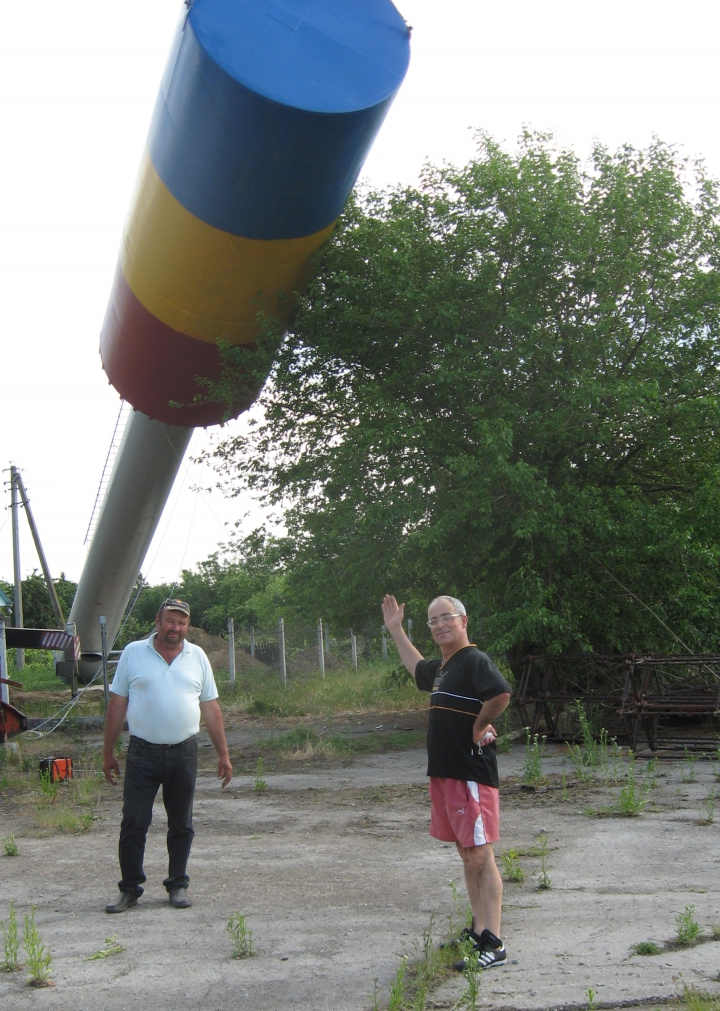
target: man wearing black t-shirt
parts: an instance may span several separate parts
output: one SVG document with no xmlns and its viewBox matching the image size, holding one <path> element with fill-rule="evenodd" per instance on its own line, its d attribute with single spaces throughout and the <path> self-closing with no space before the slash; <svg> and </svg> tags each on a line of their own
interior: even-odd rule
<svg viewBox="0 0 720 1011">
<path fill-rule="evenodd" d="M 491 844 L 499 839 L 499 804 L 497 763 L 494 743 L 497 736 L 491 722 L 505 710 L 510 698 L 510 686 L 486 654 L 468 640 L 466 610 L 459 600 L 445 595 L 434 599 L 428 609 L 428 624 L 443 659 L 426 661 L 403 631 L 404 604 L 398 604 L 394 596 L 386 595 L 382 603 L 384 622 L 408 671 L 415 677 L 418 689 L 431 693 L 427 743 L 431 806 L 430 834 L 443 841 L 454 842 L 463 861 L 465 880 L 473 917 L 472 927 L 463 931 L 462 939 L 470 940 L 477 952 L 480 969 L 507 962 L 507 955 L 500 936 L 501 922 L 502 884 Z M 466 967 L 463 959 L 455 965 L 460 971 Z"/>
</svg>

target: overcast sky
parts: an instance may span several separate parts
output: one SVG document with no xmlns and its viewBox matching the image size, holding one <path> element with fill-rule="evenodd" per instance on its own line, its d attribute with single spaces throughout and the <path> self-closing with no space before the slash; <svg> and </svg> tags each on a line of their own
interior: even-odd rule
<svg viewBox="0 0 720 1011">
<path fill-rule="evenodd" d="M 2 221 L 2 318 L 0 467 L 15 463 L 22 471 L 52 572 L 78 579 L 85 557 L 84 539 L 120 402 L 99 368 L 98 338 L 110 289 L 123 222 L 180 4 L 177 0 L 127 0 L 121 5 L 104 0 L 38 0 L 4 5 L 0 78 L 3 96 Z M 646 146 L 654 134 L 705 160 L 711 173 L 720 177 L 720 139 L 717 128 L 720 64 L 716 55 L 720 10 L 716 3 L 624 0 L 407 0 L 398 7 L 413 29 L 410 71 L 363 171 L 374 185 L 414 182 L 425 159 L 463 162 L 473 153 L 472 130 L 481 128 L 512 146 L 524 126 L 553 131 L 560 142 L 586 158 L 596 138 L 613 149 L 625 142 Z M 254 504 L 194 490 L 214 483 L 212 472 L 191 462 L 213 435 L 198 430 L 142 571 L 153 582 L 170 581 L 212 552 L 239 518 L 248 530 L 262 518 Z M 13 579 L 7 487 L 0 516 L 0 578 Z M 23 573 L 38 566 L 22 516 Z"/>
</svg>

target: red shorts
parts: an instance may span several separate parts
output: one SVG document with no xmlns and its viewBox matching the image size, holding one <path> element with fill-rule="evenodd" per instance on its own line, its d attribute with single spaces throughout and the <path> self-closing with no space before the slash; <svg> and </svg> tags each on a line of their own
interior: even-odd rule
<svg viewBox="0 0 720 1011">
<path fill-rule="evenodd" d="M 430 777 L 429 788 L 431 803 L 431 813 L 430 834 L 437 839 L 448 842 L 455 842 L 467 848 L 499 841 L 499 792 L 497 788 L 473 782 L 447 778 Z"/>
</svg>

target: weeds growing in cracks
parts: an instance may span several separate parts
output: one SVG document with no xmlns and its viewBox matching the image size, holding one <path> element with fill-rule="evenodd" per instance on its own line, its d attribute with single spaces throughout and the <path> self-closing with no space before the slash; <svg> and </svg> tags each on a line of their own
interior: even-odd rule
<svg viewBox="0 0 720 1011">
<path fill-rule="evenodd" d="M 650 941 L 643 941 L 632 946 L 632 952 L 637 955 L 646 956 L 661 954 L 663 949 L 654 942 Z"/>
<path fill-rule="evenodd" d="M 10 857 L 19 856 L 19 850 L 14 834 L 12 834 L 2 839 L 2 843 L 4 854 Z"/>
<path fill-rule="evenodd" d="M 252 939 L 252 931 L 248 928 L 245 920 L 245 916 L 236 912 L 230 916 L 226 928 L 232 939 L 233 943 L 233 947 L 232 958 L 239 959 L 250 957 L 255 955 Z"/>
<path fill-rule="evenodd" d="M 542 783 L 544 777 L 542 767 L 546 739 L 544 735 L 541 740 L 538 734 L 531 736 L 530 729 L 526 727 L 525 759 L 523 769 L 523 780 L 526 785 L 536 787 Z"/>
<path fill-rule="evenodd" d="M 122 952 L 127 949 L 117 941 L 117 933 L 109 937 L 105 937 L 105 948 L 101 949 L 90 956 L 86 959 L 87 961 L 104 959 Z"/>
<path fill-rule="evenodd" d="M 500 854 L 504 877 L 509 881 L 513 882 L 522 883 L 525 879 L 525 874 L 518 861 L 519 854 L 517 850 L 509 849 Z"/>
<path fill-rule="evenodd" d="M 618 804 L 618 812 L 627 817 L 638 817 L 649 801 L 642 797 L 642 787 L 636 782 L 635 763 L 635 756 L 631 751 L 626 769 L 626 782 L 621 789 Z"/>
<path fill-rule="evenodd" d="M 546 834 L 541 834 L 538 838 L 538 843 L 537 852 L 541 861 L 541 872 L 538 881 L 538 890 L 550 890 L 552 886 L 551 880 L 547 872 L 548 838 Z"/>
<path fill-rule="evenodd" d="M 686 747 L 684 748 L 683 773 L 681 779 L 682 783 L 692 783 L 696 782 L 696 770 L 697 756 L 693 754 Z"/>
<path fill-rule="evenodd" d="M 258 757 L 256 767 L 253 789 L 256 793 L 261 793 L 266 791 L 267 787 L 267 783 L 263 776 L 264 770 L 264 761 L 262 757 Z"/>
<path fill-rule="evenodd" d="M 675 942 L 678 946 L 685 947 L 690 946 L 696 943 L 700 940 L 702 932 L 698 922 L 694 919 L 695 905 L 685 907 L 684 913 L 679 913 L 676 917 L 677 933 Z"/>
<path fill-rule="evenodd" d="M 454 1006 L 453 1011 L 464 1009 L 468 1011 L 477 1011 L 480 986 L 479 952 L 474 947 L 471 942 L 467 941 L 461 947 L 462 954 L 465 964 L 464 974 L 466 982 L 466 989 Z"/>
<path fill-rule="evenodd" d="M 24 917 L 24 934 L 23 938 L 26 957 L 26 966 L 30 974 L 28 982 L 36 986 L 43 986 L 52 985 L 49 974 L 52 957 L 45 947 L 35 924 L 35 906 L 33 906 L 31 914 Z"/>
<path fill-rule="evenodd" d="M 700 822 L 703 825 L 711 825 L 714 821 L 714 814 L 716 798 L 714 788 L 706 798 L 703 804 L 703 814 L 701 815 Z"/>
<path fill-rule="evenodd" d="M 3 971 L 8 972 L 17 970 L 20 966 L 18 961 L 19 951 L 19 940 L 17 918 L 15 907 L 15 900 L 11 900 L 9 910 L 8 923 L 2 922 L 3 942 L 3 961 L 0 967 Z"/>
</svg>

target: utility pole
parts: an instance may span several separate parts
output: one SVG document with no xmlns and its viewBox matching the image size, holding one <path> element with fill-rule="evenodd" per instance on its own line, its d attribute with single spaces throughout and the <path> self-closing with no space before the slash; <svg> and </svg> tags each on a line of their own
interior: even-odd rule
<svg viewBox="0 0 720 1011">
<path fill-rule="evenodd" d="M 15 483 L 19 491 L 37 553 L 40 562 L 58 629 L 62 629 L 65 624 L 65 620 L 42 546 L 36 524 L 30 506 L 27 494 L 20 472 L 15 469 Z"/>
<path fill-rule="evenodd" d="M 10 465 L 12 536 L 14 585 L 14 595 L 13 614 L 14 626 L 19 629 L 24 627 L 21 578 L 19 539 L 19 508 L 17 478 L 17 467 Z M 24 649 L 16 649 L 16 669 L 23 669 L 25 665 L 24 660 Z"/>
</svg>

